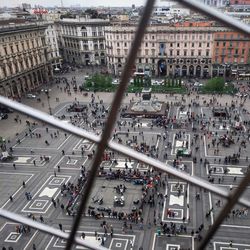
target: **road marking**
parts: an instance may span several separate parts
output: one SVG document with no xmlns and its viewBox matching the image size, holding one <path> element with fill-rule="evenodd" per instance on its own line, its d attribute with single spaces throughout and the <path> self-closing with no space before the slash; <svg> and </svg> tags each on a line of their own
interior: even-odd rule
<svg viewBox="0 0 250 250">
<path fill-rule="evenodd" d="M 4 172 L 0 172 L 0 174 L 6 174 L 21 175 L 30 175 L 30 176 L 26 182 L 25 180 L 26 185 L 34 175 L 35 174 L 21 173 L 12 173 Z M 13 197 L 15 197 L 20 190 L 24 188 L 23 187 L 22 184 L 18 189 L 12 196 Z M 10 201 L 9 199 L 2 205 L 1 209 L 5 207 Z"/>
<path fill-rule="evenodd" d="M 209 204 L 210 206 L 209 205 L 210 209 L 211 210 L 213 206 L 212 205 L 212 201 L 211 192 L 209 192 Z M 213 215 L 213 211 L 211 211 L 210 216 L 211 220 L 211 224 L 212 226 L 214 222 Z"/>
<path fill-rule="evenodd" d="M 38 230 L 36 230 L 34 234 L 30 239 L 29 241 L 23 249 L 24 250 L 26 250 L 28 246 L 32 241 L 34 237 L 35 237 L 38 232 Z"/>
</svg>

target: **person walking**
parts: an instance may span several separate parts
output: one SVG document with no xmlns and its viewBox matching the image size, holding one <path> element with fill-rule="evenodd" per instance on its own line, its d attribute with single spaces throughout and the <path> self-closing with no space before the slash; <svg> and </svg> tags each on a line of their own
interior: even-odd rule
<svg viewBox="0 0 250 250">
<path fill-rule="evenodd" d="M 41 223 L 44 223 L 44 219 L 42 215 L 40 215 L 40 219 Z"/>
<path fill-rule="evenodd" d="M 23 184 L 23 188 L 27 187 L 26 186 L 26 184 L 24 180 L 22 186 Z"/>
<path fill-rule="evenodd" d="M 9 198 L 11 202 L 13 202 L 13 198 L 11 194 Z"/>
</svg>

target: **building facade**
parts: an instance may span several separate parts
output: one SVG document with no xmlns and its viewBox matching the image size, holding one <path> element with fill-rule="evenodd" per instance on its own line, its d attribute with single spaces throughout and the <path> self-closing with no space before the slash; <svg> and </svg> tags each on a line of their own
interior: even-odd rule
<svg viewBox="0 0 250 250">
<path fill-rule="evenodd" d="M 106 54 L 105 41 L 104 28 L 109 24 L 109 20 L 99 19 L 78 18 L 74 19 L 70 18 L 66 18 L 56 22 L 59 38 L 59 45 L 61 53 L 65 61 L 71 63 L 75 64 L 88 65 L 106 65 Z"/>
<path fill-rule="evenodd" d="M 213 74 L 214 76 L 218 75 L 227 77 L 231 75 L 236 75 L 242 73 L 248 72 L 250 69 L 250 41 L 249 37 L 237 32 L 229 30 L 217 32 L 214 35 L 214 39 L 213 56 L 212 60 L 213 64 Z"/>
<path fill-rule="evenodd" d="M 48 48 L 48 57 L 52 64 L 53 70 L 56 70 L 61 68 L 62 62 L 63 60 L 61 56 L 59 51 L 58 38 L 56 27 L 56 26 L 53 21 L 48 24 L 47 30 L 46 28 L 45 33 L 46 42 L 49 47 Z"/>
<path fill-rule="evenodd" d="M 201 22 L 199 23 L 195 23 L 169 24 L 149 25 L 140 49 L 137 54 L 136 65 L 134 65 L 134 70 L 138 72 L 143 72 L 150 75 L 158 77 L 167 76 L 186 76 L 207 77 L 212 74 L 212 57 L 214 37 L 214 31 L 219 28 L 213 26 L 211 22 Z M 117 23 L 105 28 L 105 32 L 107 56 L 107 65 L 110 73 L 116 75 L 120 74 L 124 65 L 136 30 L 136 26 L 129 24 L 125 24 Z"/>
<path fill-rule="evenodd" d="M 47 51 L 48 47 L 45 40 L 45 30 L 48 25 L 41 23 L 24 23 L 22 24 L 17 24 L 1 25 L 0 28 L 0 94 L 6 96 L 16 98 L 20 97 L 25 93 L 39 86 L 48 82 L 52 78 L 53 74 L 50 63 L 47 57 Z"/>
<path fill-rule="evenodd" d="M 212 7 L 217 7 L 219 8 L 224 7 L 228 5 L 230 0 L 198 0 L 201 2 L 207 5 L 214 6 Z"/>
</svg>

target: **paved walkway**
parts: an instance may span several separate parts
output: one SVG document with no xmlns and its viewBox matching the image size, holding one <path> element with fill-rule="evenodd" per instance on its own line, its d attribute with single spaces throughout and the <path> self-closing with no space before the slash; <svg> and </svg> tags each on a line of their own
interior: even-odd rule
<svg viewBox="0 0 250 250">
<path fill-rule="evenodd" d="M 7 140 L 15 138 L 17 133 L 21 133 L 26 127 L 26 120 L 32 121 L 34 120 L 25 115 L 19 114 L 15 112 L 11 114 L 9 114 L 9 119 L 0 121 L 0 135 Z M 92 92 L 88 92 L 88 96 L 85 96 L 78 91 L 77 93 L 72 92 L 72 96 L 65 93 L 63 89 L 66 84 L 60 84 L 58 85 L 54 84 L 51 86 L 46 86 L 46 88 L 50 89 L 50 103 L 52 110 L 60 103 L 66 102 L 72 102 L 76 100 L 82 102 L 90 102 Z M 42 101 L 38 103 L 36 99 L 31 99 L 23 98 L 22 103 L 26 104 L 42 111 L 49 113 L 48 101 L 45 93 L 43 91 L 38 95 Z M 156 94 L 157 98 L 161 101 L 177 102 L 181 101 L 181 95 L 175 95 L 170 97 L 168 93 L 166 98 L 166 94 Z M 96 95 L 101 101 L 101 99 L 106 103 L 110 103 L 113 98 L 114 93 L 97 92 Z M 230 104 L 232 100 L 239 100 L 241 99 L 231 96 L 225 95 L 222 97 L 217 97 L 217 100 L 224 106 L 226 102 Z M 140 98 L 135 96 L 135 94 L 127 94 L 129 95 L 124 97 L 123 103 L 129 103 L 132 98 L 136 99 Z M 198 101 L 202 104 L 204 100 L 208 101 L 211 99 L 211 95 L 201 95 Z M 194 95 L 188 96 L 190 97 L 185 96 L 187 104 L 192 102 L 190 101 L 195 99 Z M 245 104 L 245 108 L 250 112 L 250 101 L 248 98 Z M 81 78 L 78 74 L 76 78 L 78 86 L 81 82 Z M 18 114 L 21 122 L 16 123 L 14 120 Z M 62 76 L 71 79 L 72 74 Z M 56 98 L 59 98 L 59 103 L 56 102 Z M 60 87 L 63 87 L 61 92 Z"/>
</svg>

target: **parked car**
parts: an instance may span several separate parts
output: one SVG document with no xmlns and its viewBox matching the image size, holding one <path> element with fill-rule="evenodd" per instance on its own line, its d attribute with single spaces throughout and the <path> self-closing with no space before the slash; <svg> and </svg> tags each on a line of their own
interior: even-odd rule
<svg viewBox="0 0 250 250">
<path fill-rule="evenodd" d="M 37 96 L 33 94 L 29 93 L 25 96 L 29 99 L 33 99 L 37 98 Z"/>
<path fill-rule="evenodd" d="M 185 148 L 179 148 L 177 151 L 176 155 L 179 156 L 187 157 L 191 157 L 191 150 L 189 150 Z"/>
<path fill-rule="evenodd" d="M 114 79 L 112 82 L 112 84 L 116 85 L 119 84 L 119 80 L 118 79 Z"/>
<path fill-rule="evenodd" d="M 9 116 L 5 113 L 0 113 L 0 120 L 7 119 L 8 117 Z"/>
</svg>

